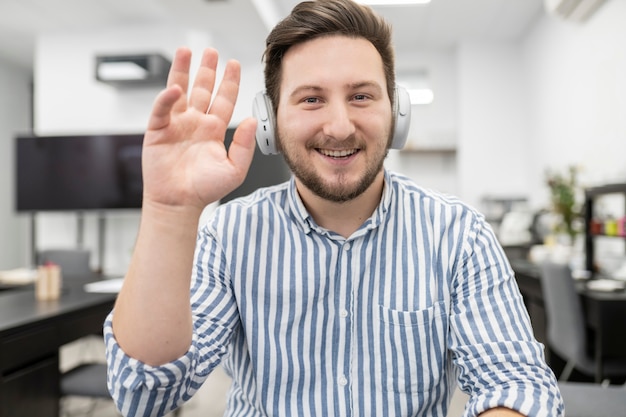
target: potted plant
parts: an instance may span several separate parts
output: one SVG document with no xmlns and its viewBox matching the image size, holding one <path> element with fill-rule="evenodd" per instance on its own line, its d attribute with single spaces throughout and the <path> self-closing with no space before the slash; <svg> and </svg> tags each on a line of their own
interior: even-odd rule
<svg viewBox="0 0 626 417">
<path fill-rule="evenodd" d="M 579 191 L 578 180 L 578 169 L 575 165 L 570 165 L 565 174 L 549 170 L 546 173 L 546 182 L 550 190 L 550 194 L 552 210 L 558 215 L 558 220 L 555 226 L 555 233 L 567 235 L 571 243 L 575 242 L 575 238 L 579 231 L 581 214 L 579 205 L 577 203 L 577 195 Z"/>
</svg>

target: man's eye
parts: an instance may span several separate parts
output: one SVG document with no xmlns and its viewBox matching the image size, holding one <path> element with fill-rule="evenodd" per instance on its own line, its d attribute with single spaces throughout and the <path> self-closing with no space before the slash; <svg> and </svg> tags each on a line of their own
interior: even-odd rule
<svg viewBox="0 0 626 417">
<path fill-rule="evenodd" d="M 363 94 L 359 94 L 354 96 L 354 100 L 359 101 L 363 101 L 367 99 L 367 96 Z"/>
<path fill-rule="evenodd" d="M 319 100 L 317 98 L 313 97 L 308 97 L 304 99 L 304 102 L 310 104 L 316 104 Z"/>
</svg>

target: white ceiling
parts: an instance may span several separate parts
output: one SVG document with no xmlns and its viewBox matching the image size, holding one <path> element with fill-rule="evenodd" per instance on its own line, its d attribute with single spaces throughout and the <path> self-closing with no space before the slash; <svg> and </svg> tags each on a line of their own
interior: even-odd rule
<svg viewBox="0 0 626 417">
<path fill-rule="evenodd" d="M 299 0 L 53 0 L 0 0 L 0 59 L 12 62 L 27 69 L 32 69 L 34 42 L 38 33 L 96 30 L 131 24 L 172 24 L 195 29 L 207 30 L 244 63 L 247 58 L 260 63 L 259 51 L 263 50 L 265 38 L 270 27 L 287 14 Z M 396 49 L 399 57 L 417 49 L 442 49 L 452 48 L 462 39 L 475 38 L 514 41 L 523 35 L 530 26 L 543 12 L 543 0 L 433 0 L 429 6 L 415 6 L 375 7 L 393 24 Z"/>
</svg>

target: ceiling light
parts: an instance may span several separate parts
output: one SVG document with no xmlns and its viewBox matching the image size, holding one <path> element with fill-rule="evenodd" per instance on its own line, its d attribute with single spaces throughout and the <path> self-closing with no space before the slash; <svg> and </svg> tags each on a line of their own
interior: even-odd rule
<svg viewBox="0 0 626 417">
<path fill-rule="evenodd" d="M 428 88 L 417 88 L 413 89 L 408 89 L 411 105 L 424 105 L 432 103 L 434 99 L 434 94 L 432 90 Z"/>
<path fill-rule="evenodd" d="M 427 4 L 431 2 L 431 0 L 357 0 L 357 2 L 363 4 L 373 6 L 390 6 L 411 5 L 422 5 Z"/>
<path fill-rule="evenodd" d="M 149 53 L 147 54 L 119 55 L 102 55 L 96 56 L 95 76 L 98 81 L 121 87 L 122 86 L 157 85 L 165 85 L 166 80 L 169 70 L 171 64 L 170 60 L 157 53 Z"/>
<path fill-rule="evenodd" d="M 149 74 L 147 70 L 134 62 L 104 62 L 97 66 L 97 78 L 100 79 L 115 81 L 124 80 L 142 80 L 147 78 Z"/>
</svg>

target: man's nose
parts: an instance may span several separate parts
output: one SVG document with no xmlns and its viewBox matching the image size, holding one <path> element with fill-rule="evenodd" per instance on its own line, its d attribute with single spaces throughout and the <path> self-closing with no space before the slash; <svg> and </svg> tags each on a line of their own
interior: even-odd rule
<svg viewBox="0 0 626 417">
<path fill-rule="evenodd" d="M 327 137 L 331 137 L 337 140 L 343 140 L 351 136 L 355 133 L 355 127 L 352 119 L 354 114 L 350 111 L 349 104 L 344 103 L 329 106 L 327 110 L 327 119 L 324 125 L 324 133 Z"/>
</svg>

